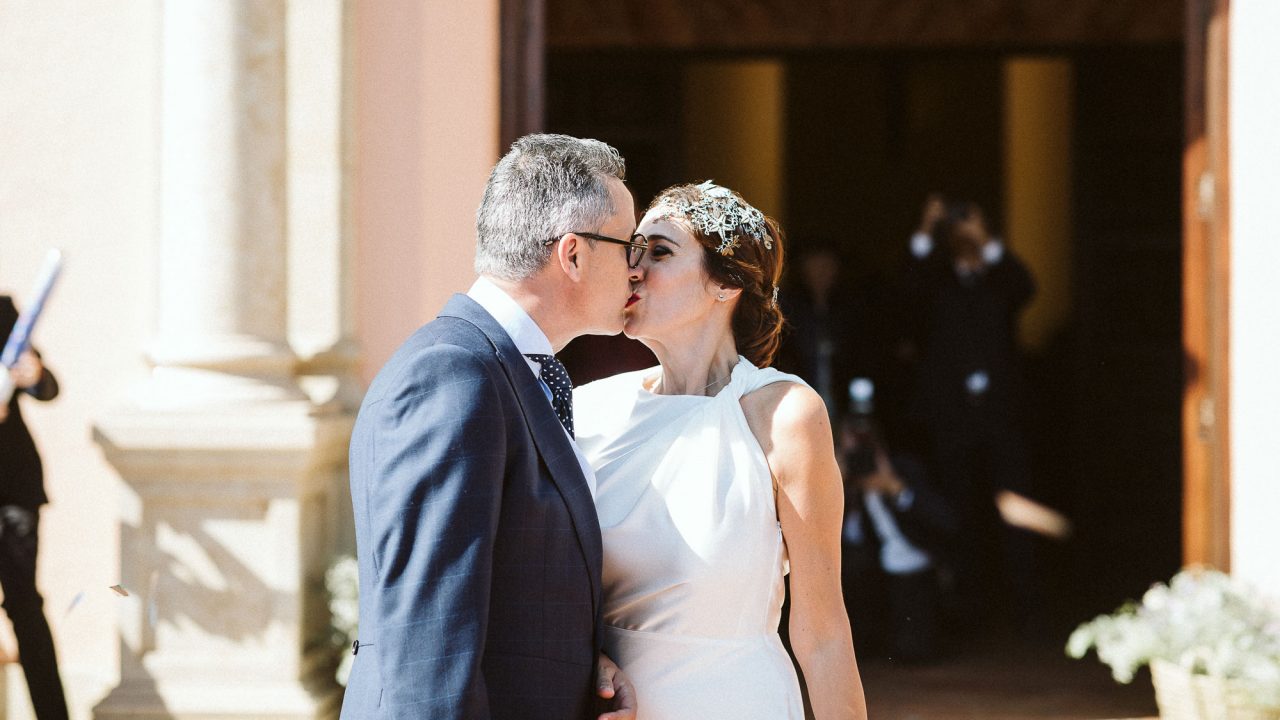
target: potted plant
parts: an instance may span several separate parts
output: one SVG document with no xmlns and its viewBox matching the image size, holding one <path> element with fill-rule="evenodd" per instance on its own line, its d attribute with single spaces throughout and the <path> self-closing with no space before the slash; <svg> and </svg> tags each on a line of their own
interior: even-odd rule
<svg viewBox="0 0 1280 720">
<path fill-rule="evenodd" d="M 336 655 L 335 678 L 340 685 L 346 686 L 353 659 L 352 644 L 358 637 L 358 568 L 356 558 L 350 555 L 340 555 L 327 570 L 325 578 L 330 614 L 330 645 Z"/>
<path fill-rule="evenodd" d="M 1139 668 L 1150 665 L 1161 717 L 1174 720 L 1280 720 L 1280 607 L 1231 576 L 1211 569 L 1189 568 L 1177 573 L 1168 584 L 1158 583 L 1145 593 L 1140 603 L 1128 602 L 1113 612 L 1080 625 L 1071 635 L 1065 651 L 1074 658 L 1081 658 L 1093 648 L 1118 682 L 1130 683 Z"/>
</svg>

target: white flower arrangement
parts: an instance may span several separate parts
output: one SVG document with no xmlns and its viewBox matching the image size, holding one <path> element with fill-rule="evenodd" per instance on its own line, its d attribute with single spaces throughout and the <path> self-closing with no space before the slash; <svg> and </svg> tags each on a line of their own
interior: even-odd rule
<svg viewBox="0 0 1280 720">
<path fill-rule="evenodd" d="M 358 637 L 358 567 L 356 559 L 350 555 L 342 555 L 326 571 L 325 582 L 329 597 L 329 604 L 333 641 L 340 658 L 335 675 L 338 683 L 345 687 L 354 657 L 350 651 L 352 644 Z"/>
<path fill-rule="evenodd" d="M 1190 568 L 1176 574 L 1168 584 L 1158 583 L 1145 593 L 1140 604 L 1128 602 L 1112 614 L 1100 616 L 1079 626 L 1070 636 L 1065 650 L 1070 657 L 1081 658 L 1094 647 L 1100 660 L 1111 668 L 1113 677 L 1120 683 L 1130 683 L 1138 669 L 1158 659 L 1172 663 L 1190 673 L 1241 681 L 1249 688 L 1250 701 L 1264 707 L 1280 706 L 1280 607 L 1237 580 L 1212 569 Z"/>
</svg>

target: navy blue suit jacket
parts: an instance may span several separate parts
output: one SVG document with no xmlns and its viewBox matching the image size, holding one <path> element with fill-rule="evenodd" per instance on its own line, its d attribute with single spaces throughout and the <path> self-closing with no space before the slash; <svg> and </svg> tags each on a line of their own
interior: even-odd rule
<svg viewBox="0 0 1280 720">
<path fill-rule="evenodd" d="M 571 445 L 537 379 L 502 327 L 472 299 L 456 294 L 438 317 L 408 339 L 375 378 L 361 407 L 351 441 L 350 466 L 360 581 L 360 642 L 343 704 L 342 719 L 383 718 L 506 718 L 570 720 L 587 717 L 592 708 L 595 659 L 601 636 L 601 537 L 593 501 Z"/>
</svg>

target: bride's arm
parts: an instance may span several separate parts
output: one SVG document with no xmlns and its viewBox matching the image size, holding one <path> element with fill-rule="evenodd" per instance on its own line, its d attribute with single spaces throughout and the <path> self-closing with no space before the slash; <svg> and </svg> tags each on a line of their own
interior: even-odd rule
<svg viewBox="0 0 1280 720">
<path fill-rule="evenodd" d="M 823 400 L 809 387 L 790 383 L 776 383 L 747 396 L 742 403 L 749 422 L 764 450 L 777 483 L 777 510 L 789 556 L 791 604 L 789 626 L 792 649 L 804 675 L 815 717 L 824 720 L 868 717 L 854 651 L 840 581 L 840 534 L 844 508 L 842 483 L 835 458 L 830 426 Z"/>
</svg>

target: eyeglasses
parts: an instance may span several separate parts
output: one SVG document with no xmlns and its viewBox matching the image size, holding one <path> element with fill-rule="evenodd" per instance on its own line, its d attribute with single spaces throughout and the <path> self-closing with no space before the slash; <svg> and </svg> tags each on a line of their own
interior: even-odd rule
<svg viewBox="0 0 1280 720">
<path fill-rule="evenodd" d="M 627 246 L 627 261 L 629 268 L 634 269 L 638 267 L 646 252 L 648 245 L 647 237 L 639 233 L 633 234 L 629 240 L 624 240 L 589 232 L 574 232 L 566 234 L 572 234 L 598 241 Z M 545 241 L 544 245 L 549 246 L 562 238 L 558 237 Z"/>
</svg>

